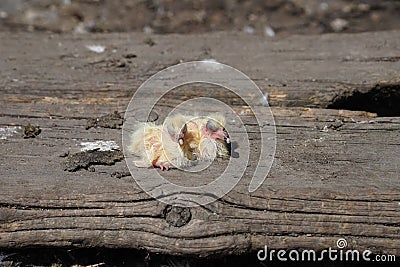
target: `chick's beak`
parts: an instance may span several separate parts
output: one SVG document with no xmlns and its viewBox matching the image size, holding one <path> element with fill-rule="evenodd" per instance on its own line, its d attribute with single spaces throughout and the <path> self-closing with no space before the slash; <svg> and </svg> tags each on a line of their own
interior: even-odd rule
<svg viewBox="0 0 400 267">
<path fill-rule="evenodd" d="M 230 137 L 228 133 L 224 127 L 223 129 L 224 141 L 228 144 L 230 144 L 231 140 L 230 142 Z"/>
<path fill-rule="evenodd" d="M 230 144 L 230 137 L 228 135 L 224 137 L 225 142 L 228 144 Z"/>
<path fill-rule="evenodd" d="M 214 134 L 216 135 L 214 135 L 216 139 L 219 139 L 224 141 L 228 144 L 230 143 L 230 139 L 229 135 L 226 131 L 225 129 L 218 129 Z"/>
</svg>

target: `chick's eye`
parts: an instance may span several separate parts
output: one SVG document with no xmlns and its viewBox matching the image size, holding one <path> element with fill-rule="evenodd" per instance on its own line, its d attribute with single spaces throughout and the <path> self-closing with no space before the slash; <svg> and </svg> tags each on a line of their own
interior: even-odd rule
<svg viewBox="0 0 400 267">
<path fill-rule="evenodd" d="M 218 128 L 215 122 L 211 120 L 209 120 L 208 122 L 207 120 L 206 126 L 207 130 L 212 131 L 210 132 L 214 132 L 218 130 Z"/>
<path fill-rule="evenodd" d="M 178 138 L 178 141 L 179 145 L 183 145 L 184 141 L 184 139 L 182 138 Z"/>
</svg>

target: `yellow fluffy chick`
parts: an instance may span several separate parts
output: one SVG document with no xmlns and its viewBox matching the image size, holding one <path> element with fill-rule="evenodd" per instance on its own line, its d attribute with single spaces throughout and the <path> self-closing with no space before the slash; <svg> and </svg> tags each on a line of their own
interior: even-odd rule
<svg viewBox="0 0 400 267">
<path fill-rule="evenodd" d="M 225 117 L 220 114 L 213 114 L 208 117 L 195 117 L 185 116 L 187 128 L 186 142 L 190 148 L 191 152 L 196 155 L 197 159 L 202 160 L 212 160 L 218 157 L 225 158 L 229 158 L 230 156 L 231 145 L 229 136 L 224 127 L 225 125 Z"/>
<path fill-rule="evenodd" d="M 162 170 L 167 170 L 174 167 L 183 167 L 188 164 L 188 157 L 185 155 L 183 147 L 185 146 L 185 135 L 187 131 L 187 127 L 182 116 L 174 116 L 174 117 L 166 119 L 164 125 L 157 125 L 153 123 L 146 123 L 140 126 L 131 136 L 131 143 L 129 147 L 130 152 L 141 159 L 133 163 L 138 167 L 149 167 L 153 166 L 158 167 Z"/>
</svg>

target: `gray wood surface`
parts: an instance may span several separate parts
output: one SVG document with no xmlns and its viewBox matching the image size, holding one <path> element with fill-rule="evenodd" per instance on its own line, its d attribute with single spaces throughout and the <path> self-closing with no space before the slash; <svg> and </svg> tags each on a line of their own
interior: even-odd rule
<svg viewBox="0 0 400 267">
<path fill-rule="evenodd" d="M 218 33 L 196 36 L 169 35 L 152 37 L 157 44 L 151 47 L 144 42 L 147 36 L 140 34 L 65 35 L 35 34 L 0 34 L 0 127 L 20 126 L 13 135 L 0 140 L 0 248 L 43 246 L 111 247 L 145 248 L 150 251 L 172 254 L 202 256 L 236 254 L 255 251 L 264 247 L 289 249 L 298 248 L 322 250 L 328 247 L 336 248 L 337 238 L 345 238 L 350 249 L 368 249 L 376 253 L 391 253 L 400 256 L 400 117 L 380 117 L 368 112 L 325 109 L 337 95 L 354 90 L 369 90 L 378 83 L 398 83 L 400 68 L 399 60 L 400 31 L 343 35 L 296 36 L 274 41 L 260 37 L 229 33 Z M 277 144 L 274 164 L 264 184 L 256 192 L 248 193 L 252 165 L 237 186 L 227 195 L 212 204 L 187 210 L 191 216 L 179 227 L 172 225 L 166 214 L 166 205 L 151 198 L 138 187 L 131 175 L 116 179 L 115 172 L 128 172 L 124 160 L 111 165 L 96 165 L 94 172 L 83 169 L 72 172 L 64 171 L 65 153 L 75 154 L 81 150 L 80 142 L 100 140 L 113 140 L 121 147 L 121 129 L 99 128 L 86 129 L 88 118 L 94 118 L 116 111 L 123 113 L 136 87 L 158 70 L 178 62 L 206 58 L 212 58 L 237 68 L 251 77 L 270 98 L 277 129 Z M 196 184 L 224 168 L 224 162 L 216 162 L 204 174 L 189 176 L 178 170 L 169 171 L 164 174 L 175 183 Z M 249 115 L 243 115 L 252 145 L 250 163 L 257 159 L 258 129 Z M 176 105 L 178 99 L 186 99 L 186 93 L 177 91 L 163 101 L 158 111 L 161 119 L 164 108 Z M 23 125 L 40 125 L 42 132 L 35 138 L 23 138 Z M 97 55 L 84 47 L 93 44 L 106 45 L 106 52 Z M 233 95 L 226 100 L 239 112 L 244 107 Z M 207 90 L 212 97 L 225 98 L 214 90 Z M 184 213 L 172 209 L 177 217 Z"/>
</svg>

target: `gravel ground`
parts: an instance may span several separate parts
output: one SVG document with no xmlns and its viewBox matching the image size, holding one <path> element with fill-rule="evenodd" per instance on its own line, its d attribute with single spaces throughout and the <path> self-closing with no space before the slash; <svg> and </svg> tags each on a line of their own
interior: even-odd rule
<svg viewBox="0 0 400 267">
<path fill-rule="evenodd" d="M 250 34 L 265 35 L 269 37 L 292 34 L 319 34 L 329 32 L 357 32 L 399 29 L 400 25 L 399 21 L 400 1 L 396 0 L 387 1 L 373 0 L 273 0 L 266 1 L 256 0 L 230 0 L 216 1 L 212 0 L 190 1 L 155 0 L 54 0 L 1 0 L 0 5 L 0 31 L 40 31 L 85 33 L 90 32 L 112 32 L 143 31 L 147 33 L 199 33 L 213 31 L 243 31 Z"/>
</svg>

